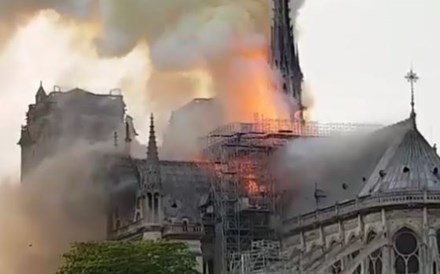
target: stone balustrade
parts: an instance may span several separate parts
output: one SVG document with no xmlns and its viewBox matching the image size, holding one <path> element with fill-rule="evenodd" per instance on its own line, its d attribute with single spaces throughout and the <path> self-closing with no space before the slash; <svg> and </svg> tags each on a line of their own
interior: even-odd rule
<svg viewBox="0 0 440 274">
<path fill-rule="evenodd" d="M 178 224 L 174 224 L 170 225 L 165 225 L 164 229 L 163 230 L 163 236 L 178 235 L 187 234 L 202 235 L 203 231 L 202 226 L 199 224 L 190 224 L 186 225 Z"/>
<path fill-rule="evenodd" d="M 406 191 L 402 192 L 384 193 L 361 197 L 341 203 L 338 203 L 332 206 L 320 209 L 288 219 L 283 222 L 290 229 L 294 229 L 310 225 L 328 220 L 335 217 L 342 216 L 358 212 L 369 208 L 382 207 L 401 205 L 439 204 L 440 204 L 440 192 L 414 191 Z"/>
</svg>

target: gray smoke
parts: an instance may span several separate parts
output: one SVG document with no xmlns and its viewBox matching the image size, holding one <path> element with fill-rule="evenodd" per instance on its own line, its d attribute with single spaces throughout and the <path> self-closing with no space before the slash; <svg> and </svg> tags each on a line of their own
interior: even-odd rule
<svg viewBox="0 0 440 274">
<path fill-rule="evenodd" d="M 95 178 L 99 156 L 106 150 L 99 146 L 90 146 L 78 145 L 60 155 L 48 159 L 41 163 L 27 178 L 21 186 L 18 182 L 6 182 L 0 185 L 0 245 L 0 272 L 7 274 L 21 274 L 28 273 L 39 274 L 54 273 L 60 262 L 60 256 L 73 241 L 105 240 L 105 221 L 106 189 L 102 183 Z"/>
<path fill-rule="evenodd" d="M 153 111 L 161 114 L 161 125 L 168 119 L 171 111 L 199 95 L 200 84 L 187 74 L 195 70 L 204 70 L 214 83 L 207 95 L 221 95 L 223 105 L 230 110 L 231 116 L 240 111 L 239 107 L 230 108 L 229 104 L 243 97 L 236 96 L 238 83 L 230 71 L 245 70 L 260 65 L 242 58 L 244 52 L 259 51 L 267 51 L 271 17 L 270 7 L 272 1 L 266 0 L 160 0 L 98 0 L 65 1 L 49 0 L 2 0 L 0 4 L 0 22 L 9 26 L 7 30 L 13 30 L 15 25 L 24 18 L 29 20 L 37 11 L 45 9 L 53 9 L 67 18 L 79 21 L 87 21 L 99 26 L 102 31 L 95 41 L 96 48 L 101 56 L 124 56 L 140 43 L 146 43 L 150 50 L 150 58 L 154 70 L 146 90 L 149 99 L 154 100 Z M 292 13 L 295 17 L 304 0 L 291 0 Z"/>
</svg>

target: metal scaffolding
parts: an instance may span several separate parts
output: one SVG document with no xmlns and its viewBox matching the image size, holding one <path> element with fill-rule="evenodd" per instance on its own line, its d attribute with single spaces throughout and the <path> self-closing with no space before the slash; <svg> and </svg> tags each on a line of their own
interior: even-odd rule
<svg viewBox="0 0 440 274">
<path fill-rule="evenodd" d="M 253 241 L 257 240 L 274 238 L 274 233 L 270 225 L 270 218 L 274 211 L 275 201 L 273 180 L 267 166 L 270 154 L 273 148 L 262 143 L 261 136 L 237 132 L 238 133 L 221 136 L 226 142 L 204 149 L 204 154 L 208 159 L 214 162 L 216 168 L 212 183 L 215 212 L 218 222 L 215 228 L 215 245 L 218 249 L 216 256 L 222 273 L 240 273 L 233 262 L 236 255 L 250 249 Z"/>
<path fill-rule="evenodd" d="M 292 258 L 292 255 L 282 250 L 278 241 L 272 241 L 262 240 L 253 242 L 250 250 L 237 254 L 237 259 L 232 264 L 236 264 L 235 269 L 240 269 L 240 274 L 291 274 L 298 273 L 297 264 Z"/>
<path fill-rule="evenodd" d="M 272 153 L 278 148 L 284 145 L 290 140 L 299 137 L 311 137 L 328 136 L 361 130 L 371 130 L 379 127 L 372 126 L 345 124 L 326 124 L 295 122 L 280 120 L 266 120 L 258 120 L 254 123 L 233 123 L 217 129 L 201 140 L 202 153 L 205 159 L 213 163 L 214 172 L 212 178 L 212 195 L 214 206 L 215 223 L 214 228 L 215 254 L 217 269 L 216 273 L 230 273 L 234 274 L 257 273 L 281 273 L 283 267 L 287 267 L 291 274 L 294 266 L 289 267 L 280 254 L 279 245 L 274 242 L 269 242 L 277 239 L 272 223 L 273 217 L 277 217 L 277 191 L 275 187 L 275 179 L 272 175 L 269 165 Z M 277 272 L 257 272 L 268 268 L 270 263 L 275 268 Z"/>
</svg>

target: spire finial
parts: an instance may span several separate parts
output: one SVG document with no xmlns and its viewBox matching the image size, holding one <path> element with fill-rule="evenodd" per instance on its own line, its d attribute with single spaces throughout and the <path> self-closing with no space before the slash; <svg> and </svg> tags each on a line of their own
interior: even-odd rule
<svg viewBox="0 0 440 274">
<path fill-rule="evenodd" d="M 149 138 L 147 154 L 147 160 L 153 162 L 157 162 L 159 161 L 158 154 L 158 150 L 156 140 L 154 124 L 154 118 L 153 113 L 151 113 L 150 118 L 150 127 Z"/>
<path fill-rule="evenodd" d="M 40 80 L 40 88 L 44 87 L 43 86 L 43 82 L 44 81 Z"/>
<path fill-rule="evenodd" d="M 416 74 L 411 65 L 411 67 L 410 71 L 406 74 L 405 79 L 410 83 L 411 93 L 411 117 L 415 117 L 415 108 L 414 89 L 414 85 L 418 80 L 419 78 L 417 74 Z"/>
</svg>

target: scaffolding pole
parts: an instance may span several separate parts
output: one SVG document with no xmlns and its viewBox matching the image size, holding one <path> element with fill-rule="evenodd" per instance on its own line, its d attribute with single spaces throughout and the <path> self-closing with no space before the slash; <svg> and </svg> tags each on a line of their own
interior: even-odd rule
<svg viewBox="0 0 440 274">
<path fill-rule="evenodd" d="M 240 273 L 240 266 L 234 263 L 237 255 L 250 249 L 253 241 L 264 239 L 271 239 L 275 236 L 270 224 L 270 218 L 275 208 L 274 193 L 274 181 L 271 177 L 267 164 L 272 148 L 262 143 L 260 138 L 246 134 L 222 135 L 225 140 L 219 145 L 214 146 L 205 152 L 208 158 L 216 163 L 216 176 L 213 176 L 212 186 L 215 206 L 215 214 L 219 222 L 216 226 L 216 245 L 220 250 L 217 257 L 221 266 L 221 273 Z"/>
</svg>

